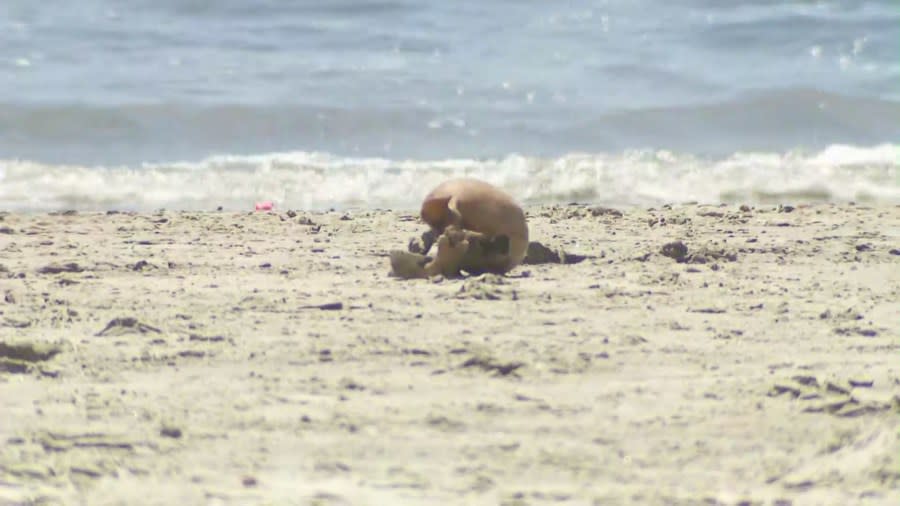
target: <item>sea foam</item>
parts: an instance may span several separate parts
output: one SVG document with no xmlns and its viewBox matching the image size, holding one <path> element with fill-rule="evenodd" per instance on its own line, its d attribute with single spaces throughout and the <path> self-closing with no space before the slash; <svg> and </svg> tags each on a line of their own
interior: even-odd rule
<svg viewBox="0 0 900 506">
<path fill-rule="evenodd" d="M 162 208 L 177 210 L 251 210 L 256 201 L 273 200 L 277 209 L 414 209 L 431 187 L 448 178 L 466 176 L 484 179 L 505 189 L 524 204 L 566 203 L 575 202 L 623 206 L 642 206 L 684 202 L 717 203 L 772 203 L 841 202 L 900 203 L 900 145 L 885 144 L 868 147 L 835 144 L 817 152 L 738 152 L 725 157 L 712 158 L 668 151 L 627 151 L 619 153 L 573 153 L 556 158 L 527 157 L 515 154 L 492 159 L 395 160 L 384 158 L 352 158 L 317 152 L 284 152 L 248 156 L 220 155 L 193 162 L 112 166 L 51 165 L 22 160 L 0 160 L 0 209 L 10 211 L 47 211 L 69 209 L 88 211 L 117 210 L 147 211 Z"/>
</svg>

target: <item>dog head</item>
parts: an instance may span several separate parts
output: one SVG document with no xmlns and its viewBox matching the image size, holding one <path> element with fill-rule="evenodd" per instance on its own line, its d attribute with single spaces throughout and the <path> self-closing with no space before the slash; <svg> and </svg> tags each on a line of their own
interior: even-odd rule
<svg viewBox="0 0 900 506">
<path fill-rule="evenodd" d="M 427 224 L 438 234 L 443 233 L 444 229 L 450 224 L 450 213 L 447 205 L 452 197 L 440 197 L 438 198 L 429 198 L 424 201 L 421 208 L 421 218 Z"/>
</svg>

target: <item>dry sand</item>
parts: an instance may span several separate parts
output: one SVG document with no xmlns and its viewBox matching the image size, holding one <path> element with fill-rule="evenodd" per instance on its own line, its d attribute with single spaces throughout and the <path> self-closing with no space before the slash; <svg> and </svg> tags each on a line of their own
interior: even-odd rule
<svg viewBox="0 0 900 506">
<path fill-rule="evenodd" d="M 0 232 L 0 504 L 319 504 L 323 505 L 472 504 L 900 504 L 900 206 L 819 205 L 794 209 L 691 206 L 607 213 L 577 206 L 529 208 L 532 240 L 590 257 L 577 264 L 524 265 L 505 277 L 401 281 L 388 276 L 387 250 L 402 248 L 424 228 L 408 213 L 386 211 L 338 213 L 207 213 L 2 215 Z M 659 253 L 664 244 L 678 240 L 688 246 L 688 261 L 680 263 Z"/>
</svg>

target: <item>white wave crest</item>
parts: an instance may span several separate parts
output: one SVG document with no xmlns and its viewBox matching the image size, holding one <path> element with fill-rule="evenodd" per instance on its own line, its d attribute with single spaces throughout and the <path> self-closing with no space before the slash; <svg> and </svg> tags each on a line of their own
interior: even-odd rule
<svg viewBox="0 0 900 506">
<path fill-rule="evenodd" d="M 696 201 L 703 203 L 734 202 L 757 203 L 835 201 L 900 203 L 900 145 L 881 145 L 870 147 L 834 145 L 816 153 L 736 153 L 724 158 L 712 159 L 664 151 L 632 151 L 614 154 L 574 153 L 554 159 L 510 155 L 499 159 L 394 160 L 379 158 L 349 158 L 314 152 L 293 152 L 246 156 L 216 156 L 201 161 L 143 165 L 138 167 L 101 167 L 53 165 L 17 160 L 0 161 L 0 209 L 12 211 L 97 210 L 151 210 L 161 208 L 184 210 L 251 210 L 256 201 L 271 200 L 279 209 L 378 208 L 415 209 L 428 190 L 446 178 L 464 175 L 481 178 L 502 187 L 526 204 L 579 202 L 626 206 Z"/>
</svg>

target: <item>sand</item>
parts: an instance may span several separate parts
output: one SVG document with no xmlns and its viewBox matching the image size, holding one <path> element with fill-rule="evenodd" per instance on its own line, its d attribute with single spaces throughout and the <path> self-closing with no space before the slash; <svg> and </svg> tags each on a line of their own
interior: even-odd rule
<svg viewBox="0 0 900 506">
<path fill-rule="evenodd" d="M 388 251 L 405 246 L 425 229 L 410 212 L 286 213 L 4 214 L 0 226 L 0 504 L 318 504 L 322 505 L 475 504 L 899 504 L 900 488 L 900 206 L 822 205 L 802 207 L 679 206 L 614 212 L 580 206 L 529 207 L 531 239 L 587 257 L 578 263 L 525 265 L 504 276 L 404 281 L 389 277 Z M 673 240 L 688 247 L 679 261 L 660 253 Z"/>
</svg>

